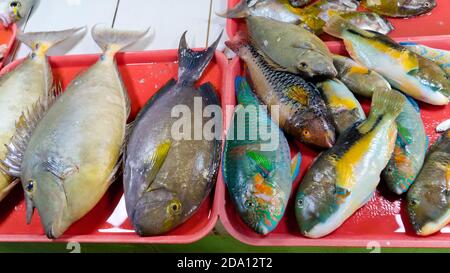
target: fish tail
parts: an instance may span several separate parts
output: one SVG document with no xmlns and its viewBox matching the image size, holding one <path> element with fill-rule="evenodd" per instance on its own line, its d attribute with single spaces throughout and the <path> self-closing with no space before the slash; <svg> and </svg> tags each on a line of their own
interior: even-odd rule
<svg viewBox="0 0 450 273">
<path fill-rule="evenodd" d="M 106 26 L 96 25 L 92 29 L 92 36 L 95 41 L 105 54 L 113 56 L 118 52 L 124 48 L 136 42 L 143 37 L 149 32 L 150 28 L 143 31 L 135 31 L 117 30 Z"/>
<path fill-rule="evenodd" d="M 18 40 L 24 43 L 32 49 L 36 53 L 40 54 L 45 55 L 49 49 L 60 43 L 65 40 L 69 39 L 82 30 L 83 30 L 83 35 L 87 27 L 83 27 L 79 28 L 75 28 L 59 31 L 44 32 L 40 32 L 18 33 Z"/>
<path fill-rule="evenodd" d="M 340 16 L 338 15 L 332 15 L 324 28 L 325 32 L 330 35 L 338 38 L 342 38 L 343 37 L 343 33 L 348 30 L 355 32 L 365 37 L 371 37 L 374 35 L 373 34 L 354 25 Z"/>
<path fill-rule="evenodd" d="M 179 82 L 181 83 L 192 84 L 199 80 L 205 70 L 211 61 L 215 53 L 217 47 L 222 36 L 223 32 L 220 35 L 216 41 L 208 48 L 204 50 L 200 51 L 195 51 L 189 48 L 186 41 L 186 31 L 182 36 L 179 47 Z"/>
<path fill-rule="evenodd" d="M 250 10 L 248 5 L 247 0 L 241 0 L 235 7 L 226 11 L 222 13 L 216 13 L 218 16 L 231 19 L 238 18 L 245 18 L 249 16 L 250 14 Z"/>
<path fill-rule="evenodd" d="M 259 104 L 254 95 L 250 86 L 245 77 L 239 76 L 237 76 L 235 81 L 236 91 L 236 96 L 238 100 L 238 103 L 244 106 L 253 105 L 259 105 Z"/>
<path fill-rule="evenodd" d="M 395 120 L 402 111 L 407 99 L 404 95 L 397 91 L 391 90 L 392 91 L 380 90 L 376 90 L 373 97 L 372 106 L 371 117 L 368 119 L 377 119 L 381 116 L 387 116 Z"/>
</svg>

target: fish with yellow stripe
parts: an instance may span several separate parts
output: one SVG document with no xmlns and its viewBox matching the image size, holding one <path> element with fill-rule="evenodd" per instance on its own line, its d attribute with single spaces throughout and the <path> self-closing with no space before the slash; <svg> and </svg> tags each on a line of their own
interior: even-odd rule
<svg viewBox="0 0 450 273">
<path fill-rule="evenodd" d="M 340 81 L 336 79 L 332 79 L 320 83 L 316 86 L 321 90 L 322 94 L 334 120 L 336 130 L 340 135 L 357 123 L 365 120 L 366 116 L 360 103 L 349 89 Z"/>
<path fill-rule="evenodd" d="M 430 60 L 436 63 L 450 76 L 450 51 L 434 48 L 414 43 L 409 42 L 400 43 L 400 44 L 406 47 L 410 50 L 417 54 Z"/>
<path fill-rule="evenodd" d="M 295 157 L 291 166 L 289 145 L 283 133 L 275 123 L 271 120 L 269 115 L 261 105 L 258 99 L 253 93 L 247 81 L 239 76 L 236 80 L 236 93 L 239 104 L 236 108 L 233 120 L 233 126 L 230 127 L 225 144 L 223 167 L 223 176 L 229 192 L 237 211 L 245 223 L 259 234 L 266 235 L 275 229 L 284 215 L 291 193 L 293 181 L 298 176 L 301 159 L 300 153 Z M 264 132 L 269 132 L 268 137 L 264 136 Z M 241 133 L 244 137 L 239 137 Z"/>
<path fill-rule="evenodd" d="M 375 90 L 379 90 L 390 91 L 391 87 L 389 83 L 378 73 L 363 66 L 357 63 L 353 60 L 347 57 L 342 56 L 338 55 L 333 56 L 334 65 L 338 72 L 338 78 L 355 94 L 368 98 L 372 98 L 373 94 Z"/>
<path fill-rule="evenodd" d="M 247 71 L 253 87 L 258 97 L 264 104 L 268 106 L 273 119 L 286 133 L 307 144 L 311 144 L 319 147 L 328 148 L 332 147 L 335 141 L 336 134 L 331 117 L 324 101 L 320 94 L 319 90 L 312 84 L 307 82 L 299 76 L 288 72 L 280 71 L 273 69 L 257 49 L 247 42 L 243 36 L 239 34 L 230 41 L 226 42 L 227 46 L 239 55 L 239 57 L 247 64 Z M 273 109 L 276 107 L 280 109 Z"/>
<path fill-rule="evenodd" d="M 441 137 L 430 149 L 423 168 L 414 184 L 408 193 L 407 198 L 408 211 L 410 222 L 418 235 L 423 236 L 431 235 L 438 232 L 448 224 L 450 223 L 450 128 L 443 133 Z"/>
<path fill-rule="evenodd" d="M 393 153 L 397 134 L 396 119 L 402 110 L 406 99 L 395 92 L 377 90 L 374 95 L 371 113 L 366 121 L 355 125 L 339 138 L 335 146 L 317 158 L 305 176 L 299 187 L 295 203 L 297 220 L 302 234 L 310 238 L 319 238 L 324 237 L 335 231 L 351 216 L 371 199 L 380 181 L 380 175 L 388 163 Z"/>
<path fill-rule="evenodd" d="M 447 105 L 449 100 L 450 92 L 450 81 L 446 73 L 435 63 L 425 58 L 418 55 L 397 43 L 387 36 L 381 34 L 360 29 L 338 16 L 333 16 L 327 24 L 325 31 L 331 35 L 343 39 L 348 52 L 352 58 L 362 65 L 377 72 L 386 78 L 393 87 L 409 95 L 418 100 L 434 105 Z"/>
</svg>

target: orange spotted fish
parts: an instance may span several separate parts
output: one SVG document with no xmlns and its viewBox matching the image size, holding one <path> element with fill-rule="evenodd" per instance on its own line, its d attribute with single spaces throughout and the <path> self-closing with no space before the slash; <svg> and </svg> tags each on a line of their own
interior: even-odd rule
<svg viewBox="0 0 450 273">
<path fill-rule="evenodd" d="M 244 78 L 238 77 L 236 81 L 236 91 L 239 104 L 234 115 L 233 126 L 229 129 L 224 151 L 223 172 L 224 179 L 237 211 L 245 223 L 259 234 L 266 235 L 274 230 L 278 225 L 284 214 L 291 192 L 293 180 L 298 174 L 302 156 L 298 155 L 290 164 L 290 152 L 287 140 L 276 124 L 270 118 L 267 112 L 259 107 L 260 103 Z M 270 133 L 268 137 L 264 137 L 261 128 Z M 245 113 L 255 113 L 254 117 Z"/>
<path fill-rule="evenodd" d="M 318 157 L 302 181 L 298 190 L 296 201 L 296 214 L 301 233 L 305 236 L 311 238 L 320 238 L 328 235 L 337 229 L 351 216 L 371 199 L 380 181 L 381 173 L 388 163 L 394 150 L 397 133 L 395 120 L 402 110 L 405 101 L 404 97 L 395 92 L 377 90 L 374 95 L 371 114 L 365 122 L 355 125 L 339 138 L 335 146 Z"/>
<path fill-rule="evenodd" d="M 324 30 L 329 34 L 343 39 L 348 52 L 354 60 L 368 68 L 377 72 L 386 78 L 393 87 L 418 100 L 434 105 L 447 105 L 450 97 L 450 81 L 444 70 L 437 64 L 427 59 L 416 54 L 405 47 L 400 45 L 387 36 L 378 33 L 366 31 L 359 28 L 338 16 L 334 16 L 330 20 Z"/>
</svg>

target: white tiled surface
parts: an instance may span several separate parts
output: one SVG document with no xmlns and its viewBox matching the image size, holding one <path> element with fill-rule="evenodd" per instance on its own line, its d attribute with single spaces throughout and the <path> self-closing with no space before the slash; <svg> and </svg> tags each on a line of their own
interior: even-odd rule
<svg viewBox="0 0 450 273">
<path fill-rule="evenodd" d="M 38 6 L 34 10 L 27 23 L 22 27 L 25 32 L 54 30 L 82 26 L 88 26 L 89 28 L 98 23 L 113 25 L 115 14 L 117 10 L 114 27 L 126 29 L 144 29 L 151 26 L 151 34 L 141 42 L 131 47 L 130 50 L 152 50 L 177 48 L 180 36 L 184 31 L 188 29 L 188 41 L 191 47 L 205 47 L 208 34 L 208 22 L 211 8 L 211 19 L 209 39 L 209 44 L 224 30 L 223 42 L 227 39 L 225 31 L 226 20 L 216 16 L 215 12 L 222 11 L 226 8 L 227 0 L 91 0 L 40 0 Z M 99 53 L 99 49 L 91 38 L 90 33 L 87 33 L 80 42 L 76 43 L 75 38 L 56 47 L 50 51 L 48 55 L 78 54 Z M 29 49 L 24 45 L 20 45 L 16 52 L 16 58 L 24 57 L 29 53 Z M 223 43 L 219 49 L 224 48 Z"/>
</svg>

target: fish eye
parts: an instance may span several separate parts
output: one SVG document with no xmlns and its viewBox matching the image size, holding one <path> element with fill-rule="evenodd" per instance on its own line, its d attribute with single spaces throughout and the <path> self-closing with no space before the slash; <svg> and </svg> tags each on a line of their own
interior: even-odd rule
<svg viewBox="0 0 450 273">
<path fill-rule="evenodd" d="M 410 201 L 410 205 L 413 207 L 415 207 L 419 205 L 419 201 L 415 199 L 413 199 Z"/>
<path fill-rule="evenodd" d="M 302 131 L 302 135 L 306 138 L 310 138 L 311 136 L 311 134 L 309 130 L 305 129 Z"/>
<path fill-rule="evenodd" d="M 304 202 L 302 198 L 297 201 L 297 205 L 299 208 L 303 208 L 304 204 Z"/>
<path fill-rule="evenodd" d="M 34 192 L 36 189 L 37 184 L 36 183 L 34 180 L 30 180 L 30 182 L 29 180 L 26 186 L 25 189 L 29 194 L 35 193 Z"/>
<path fill-rule="evenodd" d="M 307 69 L 309 66 L 307 63 L 303 62 L 301 62 L 300 65 L 303 69 Z"/>
<path fill-rule="evenodd" d="M 424 2 L 424 6 L 428 8 L 432 5 L 428 2 Z"/>
<path fill-rule="evenodd" d="M 255 204 L 251 201 L 249 200 L 245 202 L 245 207 L 249 209 L 254 208 L 255 208 Z"/>
<path fill-rule="evenodd" d="M 168 207 L 168 210 L 171 215 L 179 215 L 181 212 L 182 207 L 180 202 L 177 200 L 175 200 L 170 203 Z"/>
<path fill-rule="evenodd" d="M 14 8 L 17 7 L 21 7 L 21 3 L 17 1 L 13 1 L 10 3 L 10 7 Z"/>
</svg>

